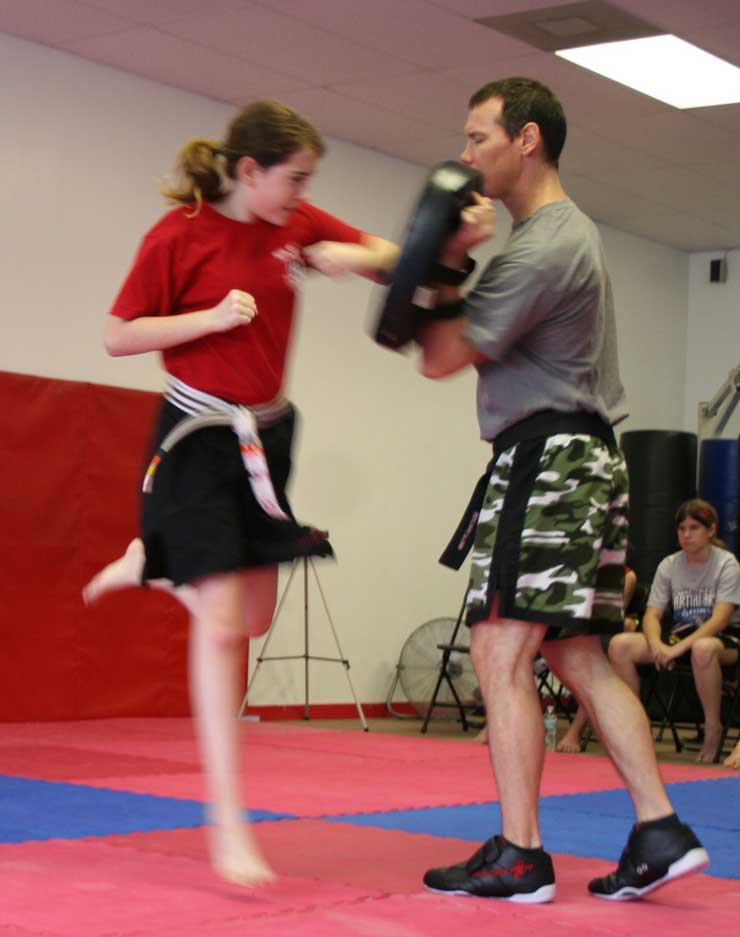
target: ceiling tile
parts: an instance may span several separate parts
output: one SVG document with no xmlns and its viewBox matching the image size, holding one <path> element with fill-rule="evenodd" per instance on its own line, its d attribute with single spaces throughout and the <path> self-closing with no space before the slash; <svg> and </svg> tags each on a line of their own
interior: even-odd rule
<svg viewBox="0 0 740 937">
<path fill-rule="evenodd" d="M 261 67 L 146 27 L 139 28 L 101 37 L 57 44 L 59 48 L 149 79 L 236 104 L 262 97 L 280 97 L 306 86 L 299 80 L 280 75 Z M 197 70 L 192 67 L 197 60 Z"/>
<path fill-rule="evenodd" d="M 512 13 L 518 13 L 545 7 L 549 8 L 574 2 L 574 0 L 434 0 L 435 4 L 446 9 L 471 18 L 481 18 Z"/>
<path fill-rule="evenodd" d="M 691 252 L 710 250 L 728 250 L 740 248 L 740 222 L 719 225 L 710 218 L 695 215 L 690 217 L 689 224 L 682 228 L 676 229 L 669 226 L 669 221 L 663 226 L 662 243 Z"/>
<path fill-rule="evenodd" d="M 740 103 L 737 104 L 693 109 L 689 113 L 700 122 L 704 122 L 715 125 L 735 137 L 740 137 Z"/>
<path fill-rule="evenodd" d="M 677 110 L 472 23 L 471 19 L 561 5 L 572 0 L 305 0 L 212 0 L 206 8 L 200 0 L 1 0 L 0 31 L 61 48 L 90 60 L 233 105 L 255 97 L 280 97 L 312 116 L 325 133 L 425 166 L 458 155 L 468 96 L 486 82 L 510 74 L 528 74 L 549 84 L 562 98 L 569 121 L 569 138 L 561 165 L 568 192 L 599 220 L 688 251 L 740 245 L 739 167 L 740 163 L 740 105 L 682 111 Z M 619 6 L 734 61 L 740 62 L 740 0 L 611 0 Z"/>
<path fill-rule="evenodd" d="M 453 69 L 445 69 L 444 74 L 467 85 L 472 91 L 490 81 L 513 75 L 523 75 L 541 81 L 553 90 L 562 101 L 569 121 L 586 121 L 592 118 L 606 119 L 648 117 L 664 114 L 675 110 L 654 99 L 625 87 L 548 53 L 538 51 L 517 59 L 500 60 L 486 66 L 474 65 Z"/>
<path fill-rule="evenodd" d="M 389 111 L 371 102 L 362 102 L 339 94 L 329 89 L 308 89 L 283 96 L 285 102 L 303 113 L 317 125 L 322 132 L 393 155 L 393 145 L 397 142 L 415 138 L 420 140 L 429 138 L 435 133 L 435 129 L 419 121 L 410 119 L 397 113 Z"/>
<path fill-rule="evenodd" d="M 649 192 L 651 200 L 673 210 L 679 210 L 709 217 L 720 218 L 728 209 L 740 215 L 740 186 L 727 187 L 717 182 L 713 175 L 699 168 L 694 170 L 674 167 L 666 167 L 658 169 L 648 168 L 638 164 L 633 166 L 629 174 L 624 177 L 623 184 L 634 192 Z"/>
<path fill-rule="evenodd" d="M 124 16 L 117 16 L 73 0 L 22 0 L 22 2 L 3 2 L 0 6 L 0 31 L 51 46 L 63 40 L 104 34 L 131 27 L 131 21 Z"/>
<path fill-rule="evenodd" d="M 390 75 L 409 70 L 408 64 L 354 42 L 339 39 L 330 33 L 263 7 L 252 4 L 243 10 L 219 15 L 200 16 L 179 20 L 164 27 L 169 33 L 317 85 L 380 74 Z"/>
<path fill-rule="evenodd" d="M 740 181 L 740 171 L 737 161 L 726 162 L 720 159 L 712 163 L 709 178 L 715 181 L 718 185 L 728 188 L 738 189 Z M 707 172 L 706 165 L 701 163 L 687 163 L 686 169 Z"/>
<path fill-rule="evenodd" d="M 641 118 L 635 120 L 625 119 L 593 118 L 590 125 L 593 130 L 606 138 L 637 147 L 674 164 L 710 163 L 721 155 L 722 159 L 740 159 L 740 136 L 728 132 L 719 127 L 697 119 L 691 112 L 672 110 L 662 115 L 647 119 Z"/>
<path fill-rule="evenodd" d="M 203 0 L 86 0 L 86 5 L 124 17 L 139 24 L 159 26 L 190 15 L 203 13 Z M 208 9 L 210 13 L 222 13 L 245 7 L 250 0 L 208 0 Z"/>
<path fill-rule="evenodd" d="M 617 183 L 620 178 L 629 178 L 635 166 L 656 170 L 672 165 L 662 158 L 640 150 L 638 140 L 630 145 L 606 138 L 581 125 L 569 123 L 566 142 L 561 159 L 561 167 L 570 171 L 589 175 L 602 174 Z"/>
<path fill-rule="evenodd" d="M 652 23 L 695 43 L 706 29 L 740 21 L 740 6 L 736 0 L 705 0 L 698 2 L 683 0 L 616 0 L 619 6 Z"/>
<path fill-rule="evenodd" d="M 394 142 L 387 148 L 387 152 L 402 159 L 425 166 L 431 166 L 444 161 L 459 158 L 463 141 L 460 133 L 455 134 L 444 134 L 428 139 L 413 137 Z"/>
<path fill-rule="evenodd" d="M 266 0 L 268 6 L 305 21 L 417 65 L 440 68 L 478 61 L 485 62 L 497 57 L 525 54 L 530 48 L 522 43 L 475 23 L 471 19 L 443 9 L 427 0 L 373 0 L 372 4 L 363 0 L 313 0 L 309 4 L 303 0 Z"/>
<path fill-rule="evenodd" d="M 719 224 L 711 217 L 682 209 L 684 205 L 669 207 L 621 187 L 614 186 L 600 178 L 577 175 L 569 176 L 564 172 L 564 179 L 568 193 L 581 208 L 592 218 L 624 231 L 645 236 L 681 250 L 700 250 L 702 244 L 706 244 L 706 249 L 726 248 L 732 243 L 733 231 L 725 225 Z"/>
<path fill-rule="evenodd" d="M 623 186 L 614 184 L 612 180 L 606 180 L 599 176 L 591 176 L 563 171 L 563 183 L 569 196 L 588 214 L 595 220 L 603 221 L 628 230 L 624 225 L 629 223 L 632 216 L 641 212 L 655 210 L 657 204 Z"/>
<path fill-rule="evenodd" d="M 380 76 L 371 81 L 342 83 L 335 86 L 336 90 L 349 97 L 382 106 L 388 110 L 427 122 L 430 126 L 462 134 L 466 114 L 469 91 L 464 85 L 444 76 L 417 69 L 402 75 L 390 77 Z"/>
<path fill-rule="evenodd" d="M 629 233 L 682 250 L 690 250 L 692 243 L 692 229 L 697 220 L 688 213 L 672 210 L 650 209 L 652 210 L 636 212 L 631 215 L 629 222 Z M 666 229 L 671 230 L 670 243 L 666 240 L 665 233 Z"/>
<path fill-rule="evenodd" d="M 713 54 L 735 65 L 740 67 L 740 3 L 738 3 L 738 20 L 732 24 L 725 24 L 720 28 L 707 29 L 703 31 L 701 43 L 702 47 Z"/>
</svg>

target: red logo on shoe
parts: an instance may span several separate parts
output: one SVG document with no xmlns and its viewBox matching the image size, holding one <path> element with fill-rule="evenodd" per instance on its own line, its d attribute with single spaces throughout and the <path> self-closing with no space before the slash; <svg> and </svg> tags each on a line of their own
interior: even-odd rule
<svg viewBox="0 0 740 937">
<path fill-rule="evenodd" d="M 508 874 L 512 875 L 514 879 L 520 879 L 524 877 L 526 873 L 532 871 L 535 867 L 533 863 L 526 863 L 522 860 L 518 860 L 513 866 L 487 870 L 481 870 L 473 873 L 473 877 L 497 877 Z"/>
</svg>

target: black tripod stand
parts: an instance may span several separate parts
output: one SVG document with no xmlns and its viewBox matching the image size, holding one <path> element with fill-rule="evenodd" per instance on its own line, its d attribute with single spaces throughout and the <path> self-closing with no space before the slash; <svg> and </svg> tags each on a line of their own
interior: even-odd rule
<svg viewBox="0 0 740 937">
<path fill-rule="evenodd" d="M 257 660 L 257 664 L 248 685 L 239 713 L 241 719 L 247 706 L 248 696 L 263 663 L 270 661 L 289 660 L 304 660 L 304 718 L 310 721 L 309 682 L 309 664 L 310 660 L 340 663 L 344 666 L 347 679 L 364 732 L 369 730 L 361 704 L 357 696 L 349 674 L 350 663 L 343 655 L 336 630 L 311 556 L 295 559 L 287 582 L 278 603 L 271 627 Z M 275 656 L 265 656 L 274 634 L 282 608 L 299 564 L 303 566 L 304 606 L 304 646 L 302 654 Z M 313 574 L 333 636 L 339 657 L 321 657 L 309 653 L 309 584 L 308 573 L 309 565 Z"/>
</svg>

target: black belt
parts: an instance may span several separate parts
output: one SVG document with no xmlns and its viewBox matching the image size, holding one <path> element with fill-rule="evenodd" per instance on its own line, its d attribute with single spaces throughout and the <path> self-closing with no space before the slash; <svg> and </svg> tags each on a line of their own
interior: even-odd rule
<svg viewBox="0 0 740 937">
<path fill-rule="evenodd" d="M 500 453 L 514 445 L 525 440 L 540 437 L 547 437 L 564 433 L 573 435 L 578 434 L 595 436 L 611 446 L 616 447 L 616 438 L 612 428 L 599 414 L 589 411 L 562 412 L 555 410 L 544 410 L 537 412 L 502 431 L 491 441 L 496 454 Z"/>
<path fill-rule="evenodd" d="M 586 411 L 564 412 L 553 410 L 543 410 L 525 418 L 497 435 L 492 441 L 494 455 L 475 487 L 469 503 L 449 543 L 438 560 L 441 564 L 454 569 L 459 569 L 472 547 L 478 520 L 493 469 L 500 453 L 525 440 L 562 434 L 595 436 L 616 450 L 617 444 L 612 427 L 597 413 Z"/>
</svg>

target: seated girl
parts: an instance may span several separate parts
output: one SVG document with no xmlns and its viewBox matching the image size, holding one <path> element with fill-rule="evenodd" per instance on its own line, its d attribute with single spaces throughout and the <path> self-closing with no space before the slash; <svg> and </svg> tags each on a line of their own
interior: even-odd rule
<svg viewBox="0 0 740 937">
<path fill-rule="evenodd" d="M 721 666 L 735 662 L 740 648 L 740 624 L 736 611 L 740 601 L 740 565 L 732 554 L 723 548 L 717 537 L 717 513 L 711 505 L 701 499 L 692 499 L 681 505 L 675 517 L 680 551 L 665 558 L 658 566 L 648 600 L 642 632 L 619 634 L 612 639 L 608 653 L 614 669 L 639 696 L 638 665 L 653 663 L 658 670 L 672 669 L 679 658 L 686 656 L 690 661 L 696 687 L 704 712 L 704 742 L 698 757 L 699 762 L 715 761 L 721 736 L 720 710 L 722 677 Z M 673 619 L 667 639 L 663 641 L 661 621 L 668 606 L 672 608 Z"/>
</svg>

